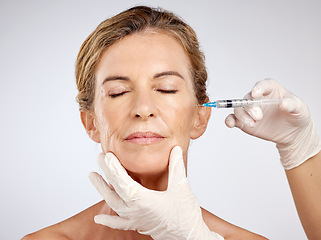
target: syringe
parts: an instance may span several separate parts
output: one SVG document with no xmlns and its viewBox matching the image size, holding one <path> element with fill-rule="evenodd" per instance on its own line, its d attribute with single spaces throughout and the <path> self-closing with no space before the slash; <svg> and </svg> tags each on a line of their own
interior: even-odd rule
<svg viewBox="0 0 321 240">
<path fill-rule="evenodd" d="M 279 99 L 232 99 L 230 100 L 219 100 L 212 102 L 203 104 L 204 107 L 223 108 L 229 108 L 248 107 L 259 106 L 271 104 L 279 104 L 281 100 Z"/>
</svg>

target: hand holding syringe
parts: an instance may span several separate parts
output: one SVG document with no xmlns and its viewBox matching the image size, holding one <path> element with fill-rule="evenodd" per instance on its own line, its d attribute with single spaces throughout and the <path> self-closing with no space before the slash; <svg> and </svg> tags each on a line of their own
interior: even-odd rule
<svg viewBox="0 0 321 240">
<path fill-rule="evenodd" d="M 321 142 L 314 125 L 311 115 L 307 106 L 302 100 L 286 89 L 281 86 L 277 81 L 270 79 L 266 79 L 255 84 L 251 91 L 243 99 L 221 100 L 203 104 L 204 107 L 225 108 L 234 108 L 232 113 L 227 116 L 225 120 L 225 125 L 231 128 L 236 127 L 249 134 L 265 140 L 274 142 L 279 152 L 282 163 L 285 169 L 289 170 L 301 164 L 312 156 L 319 152 L 321 148 Z M 273 105 L 269 108 L 268 104 Z"/>
<path fill-rule="evenodd" d="M 255 107 L 265 105 L 274 104 L 278 104 L 282 101 L 279 99 L 233 99 L 229 100 L 219 100 L 212 102 L 203 104 L 204 107 L 223 108 L 229 108 L 248 107 Z"/>
<path fill-rule="evenodd" d="M 307 105 L 298 97 L 280 85 L 277 81 L 270 79 L 266 79 L 255 84 L 251 91 L 245 97 L 245 99 L 227 100 L 221 100 L 210 103 L 203 104 L 204 107 L 225 108 L 234 108 L 232 113 L 227 116 L 225 120 L 225 125 L 231 128 L 236 127 L 245 132 L 253 136 L 275 143 L 279 153 L 281 162 L 286 172 L 291 188 L 295 202 L 300 202 L 298 209 L 299 216 L 305 216 L 302 219 L 302 225 L 309 225 L 309 236 L 319 234 L 316 238 L 321 239 L 320 224 L 314 224 L 316 218 L 321 219 L 320 202 L 320 165 L 321 141 Z M 266 104 L 276 104 L 271 107 L 259 107 Z M 252 152 L 253 146 L 251 146 L 245 151 Z M 256 160 L 262 160 L 259 153 Z M 208 108 L 200 108 L 203 110 L 210 111 Z M 304 194 L 296 194 L 302 192 L 304 188 Z M 265 163 L 259 163 L 263 166 Z"/>
</svg>

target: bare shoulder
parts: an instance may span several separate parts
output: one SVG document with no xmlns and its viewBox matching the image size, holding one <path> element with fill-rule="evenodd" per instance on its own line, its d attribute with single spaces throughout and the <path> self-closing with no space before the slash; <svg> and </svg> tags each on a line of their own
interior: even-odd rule
<svg viewBox="0 0 321 240">
<path fill-rule="evenodd" d="M 21 240 L 72 240 L 68 237 L 62 232 L 57 229 L 53 226 L 38 231 L 34 233 L 29 234 L 23 237 Z"/>
<path fill-rule="evenodd" d="M 105 203 L 106 202 L 102 201 L 98 203 L 71 217 L 63 221 L 51 226 L 45 228 L 38 231 L 34 233 L 28 234 L 20 240 L 77 240 L 94 239 L 97 237 L 104 236 L 110 234 L 110 229 L 108 229 L 104 226 L 96 224 L 93 219 L 95 215 L 105 212 L 107 208 Z"/>
<path fill-rule="evenodd" d="M 202 213 L 204 221 L 211 231 L 213 231 L 219 234 L 225 238 L 223 239 L 230 239 L 228 240 L 239 239 L 247 239 L 260 240 L 266 240 L 268 239 L 264 237 L 232 224 L 220 218 L 206 210 L 202 208 Z"/>
</svg>

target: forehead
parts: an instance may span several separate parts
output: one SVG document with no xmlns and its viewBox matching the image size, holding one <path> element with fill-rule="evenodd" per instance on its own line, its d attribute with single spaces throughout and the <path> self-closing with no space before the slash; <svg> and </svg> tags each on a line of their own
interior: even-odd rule
<svg viewBox="0 0 321 240">
<path fill-rule="evenodd" d="M 176 70 L 186 72 L 184 74 L 189 74 L 190 66 L 190 61 L 186 52 L 179 41 L 167 33 L 160 32 L 149 30 L 132 34 L 123 38 L 112 45 L 103 53 L 96 70 L 96 78 L 102 71 L 105 74 L 116 74 L 117 71 L 127 71 L 130 69 L 154 71 L 165 70 Z"/>
</svg>

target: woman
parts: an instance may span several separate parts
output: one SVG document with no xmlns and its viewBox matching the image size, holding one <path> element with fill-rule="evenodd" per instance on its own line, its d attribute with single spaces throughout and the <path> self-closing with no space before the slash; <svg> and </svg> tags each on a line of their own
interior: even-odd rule
<svg viewBox="0 0 321 240">
<path fill-rule="evenodd" d="M 99 157 L 99 163 L 109 182 L 109 186 L 96 172 L 90 175 L 91 180 L 106 201 L 101 202 L 65 221 L 25 237 L 24 239 L 222 239 L 265 239 L 265 238 L 230 224 L 199 207 L 186 179 L 185 170 L 190 139 L 197 139 L 205 132 L 210 115 L 210 109 L 199 106 L 209 100 L 206 93 L 206 82 L 207 76 L 203 55 L 199 50 L 198 41 L 193 30 L 179 18 L 165 11 L 143 7 L 135 7 L 102 22 L 83 44 L 77 59 L 76 76 L 79 93 L 78 97 L 82 122 L 90 138 L 101 145 L 104 154 Z M 320 183 L 320 174 L 316 174 L 320 166 L 320 141 L 313 128 L 313 124 L 304 104 L 274 81 L 269 80 L 258 83 L 248 97 L 259 98 L 263 96 L 283 99 L 279 109 L 265 108 L 239 109 L 227 118 L 225 123 L 230 127 L 238 127 L 250 134 L 276 142 L 285 168 L 290 169 L 287 173 L 302 221 L 308 234 L 317 234 L 314 220 L 321 216 L 317 213 L 312 219 L 309 211 L 304 208 L 308 202 L 314 205 L 320 197 L 320 190 L 313 191 Z M 303 199 L 299 190 L 302 184 L 311 184 L 304 190 L 307 200 Z M 306 178 L 307 169 L 314 177 Z M 282 117 L 275 118 L 274 113 L 281 113 Z M 284 125 L 288 126 L 288 130 L 284 130 Z M 303 124 L 307 127 L 302 131 Z"/>
</svg>

